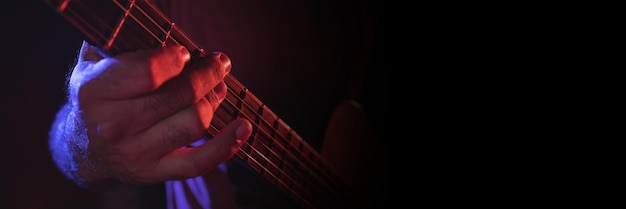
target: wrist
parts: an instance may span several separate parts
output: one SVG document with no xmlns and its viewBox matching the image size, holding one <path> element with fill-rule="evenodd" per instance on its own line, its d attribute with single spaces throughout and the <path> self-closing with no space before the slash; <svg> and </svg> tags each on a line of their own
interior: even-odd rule
<svg viewBox="0 0 626 209">
<path fill-rule="evenodd" d="M 76 183 L 79 187 L 87 187 L 93 182 L 103 179 L 103 175 L 98 173 L 96 168 L 90 160 L 88 156 L 88 147 L 89 141 L 86 128 L 80 115 L 80 111 L 73 104 L 69 103 L 61 108 L 57 114 L 50 133 L 49 145 L 52 157 L 59 170 L 69 179 Z"/>
</svg>

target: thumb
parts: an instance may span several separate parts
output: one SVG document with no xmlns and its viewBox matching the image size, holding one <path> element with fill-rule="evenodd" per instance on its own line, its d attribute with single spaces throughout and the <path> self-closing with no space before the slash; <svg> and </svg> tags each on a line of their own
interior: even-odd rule
<svg viewBox="0 0 626 209">
<path fill-rule="evenodd" d="M 93 69 L 93 65 L 106 57 L 95 47 L 91 45 L 86 41 L 83 41 L 76 60 L 77 61 L 75 65 L 72 69 L 69 75 L 68 80 L 68 86 L 69 94 L 72 95 L 71 98 L 77 99 L 78 88 L 83 84 L 86 75 L 90 74 Z"/>
<path fill-rule="evenodd" d="M 83 80 L 85 75 L 90 74 L 93 69 L 93 65 L 106 57 L 95 47 L 91 45 L 87 42 L 83 41 L 76 60 L 77 61 L 71 72 L 71 79 L 70 84 L 75 84 L 72 86 L 78 86 Z"/>
<path fill-rule="evenodd" d="M 190 178 L 202 175 L 216 169 L 218 165 L 232 158 L 243 144 L 248 140 L 252 133 L 252 125 L 248 120 L 242 119 L 236 119 L 223 128 L 219 134 L 212 139 L 197 147 L 180 149 L 173 152 L 161 159 L 157 168 L 157 173 L 163 173 L 167 179 L 171 179 Z M 172 175 L 167 175 L 169 173 Z"/>
<path fill-rule="evenodd" d="M 78 55 L 78 62 L 90 61 L 95 62 L 99 61 L 105 57 L 97 48 L 91 45 L 88 42 L 84 41 L 83 42 Z"/>
</svg>

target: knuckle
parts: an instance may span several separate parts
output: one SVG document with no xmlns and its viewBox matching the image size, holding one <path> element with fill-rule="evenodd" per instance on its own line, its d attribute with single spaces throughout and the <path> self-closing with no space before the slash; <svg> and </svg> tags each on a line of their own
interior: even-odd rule
<svg viewBox="0 0 626 209">
<path fill-rule="evenodd" d="M 210 91 L 209 93 L 205 95 L 205 97 L 209 104 L 213 106 L 219 104 L 219 103 L 222 99 L 219 94 L 215 93 L 214 91 Z"/>
<path fill-rule="evenodd" d="M 191 102 L 190 100 L 189 93 L 184 90 L 188 88 L 181 88 L 179 89 L 172 89 L 172 91 L 167 91 L 155 94 L 155 95 L 143 98 L 143 110 L 148 113 L 161 112 L 167 112 L 172 113 L 178 111 L 186 104 Z"/>
<path fill-rule="evenodd" d="M 175 126 L 170 126 L 164 133 L 162 139 L 163 144 L 164 144 L 169 147 L 174 147 L 179 148 L 186 145 L 189 140 L 193 137 L 193 134 L 186 128 L 179 127 Z"/>
<path fill-rule="evenodd" d="M 114 141 L 122 137 L 123 133 L 124 132 L 120 129 L 121 127 L 119 124 L 111 122 L 104 122 L 97 125 L 96 128 L 97 135 L 101 138 L 108 141 Z"/>
</svg>

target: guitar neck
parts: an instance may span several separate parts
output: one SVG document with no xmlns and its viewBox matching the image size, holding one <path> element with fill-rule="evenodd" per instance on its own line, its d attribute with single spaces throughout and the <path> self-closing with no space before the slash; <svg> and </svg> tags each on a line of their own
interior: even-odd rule
<svg viewBox="0 0 626 209">
<path fill-rule="evenodd" d="M 230 74 L 224 79 L 228 89 L 227 96 L 215 113 L 208 133 L 214 136 L 228 123 L 237 118 L 246 118 L 253 123 L 253 132 L 249 140 L 235 154 L 251 168 L 284 193 L 307 208 L 335 208 L 346 200 L 351 193 L 343 183 L 324 162 L 317 151 L 313 148 L 234 77 Z M 128 51 L 161 47 L 173 44 L 184 45 L 192 54 L 192 60 L 206 55 L 205 51 L 192 40 L 158 8 L 147 0 L 76 1 L 64 0 L 44 0 L 84 35 L 89 43 L 96 46 L 109 55 L 114 55 Z"/>
</svg>

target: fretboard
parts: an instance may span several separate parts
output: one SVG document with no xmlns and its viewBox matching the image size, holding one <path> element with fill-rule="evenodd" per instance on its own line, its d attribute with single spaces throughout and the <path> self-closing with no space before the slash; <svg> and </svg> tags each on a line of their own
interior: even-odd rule
<svg viewBox="0 0 626 209">
<path fill-rule="evenodd" d="M 228 90 L 227 95 L 215 114 L 209 130 L 209 135 L 215 135 L 231 121 L 237 118 L 245 118 L 253 123 L 253 134 L 235 155 L 265 179 L 294 200 L 300 203 L 306 208 L 337 208 L 346 206 L 344 201 L 351 198 L 351 193 L 337 175 L 330 169 L 317 152 L 290 127 L 256 97 L 230 73 L 225 79 Z M 99 47 L 102 51 L 112 56 L 124 52 L 166 46 L 172 44 L 184 45 L 192 54 L 192 60 L 206 55 L 205 51 L 192 40 L 158 8 L 147 0 L 109 0 L 105 1 L 79 0 L 44 0 L 68 21 L 84 34 L 89 43 Z"/>
</svg>

